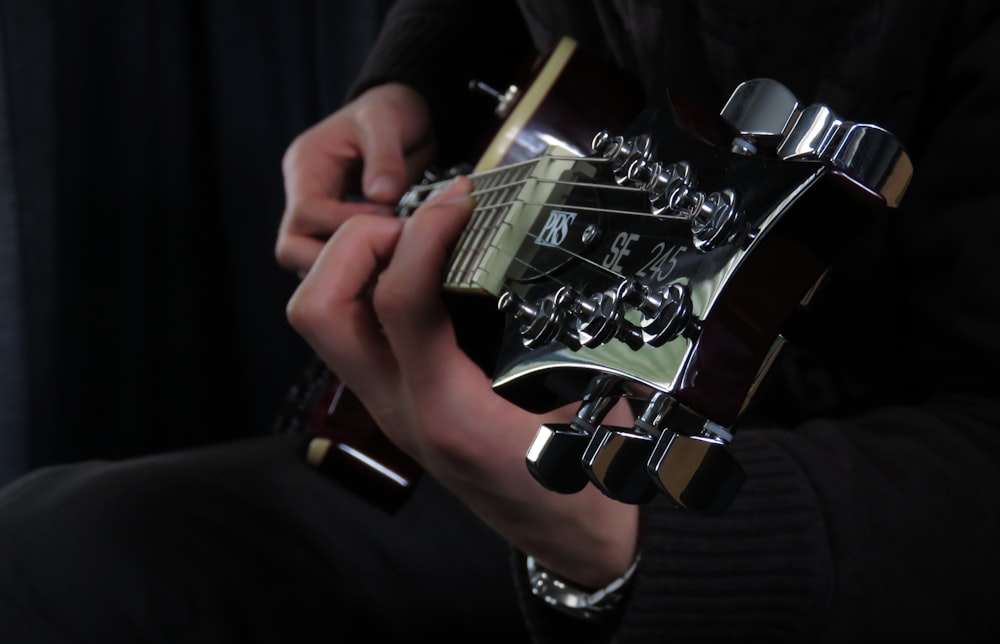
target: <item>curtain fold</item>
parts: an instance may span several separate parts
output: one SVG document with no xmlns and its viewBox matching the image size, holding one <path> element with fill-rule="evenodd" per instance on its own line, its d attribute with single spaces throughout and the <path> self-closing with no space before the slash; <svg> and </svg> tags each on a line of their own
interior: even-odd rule
<svg viewBox="0 0 1000 644">
<path fill-rule="evenodd" d="M 297 281 L 275 264 L 272 249 L 283 206 L 280 158 L 293 137 L 339 105 L 351 77 L 373 40 L 388 2 L 313 0 L 283 3 L 260 0 L 108 0 L 99 4 L 65 0 L 0 0 L 14 189 L 16 221 L 1 228 L 4 241 L 17 237 L 16 248 L 0 257 L 19 278 L 4 274 L 1 396 L 21 399 L 23 407 L 6 406 L 0 441 L 0 461 L 8 470 L 88 458 L 115 458 L 266 433 L 286 391 L 310 354 L 285 321 L 284 306 Z M 20 329 L 6 322 L 11 315 L 24 321 Z"/>
</svg>

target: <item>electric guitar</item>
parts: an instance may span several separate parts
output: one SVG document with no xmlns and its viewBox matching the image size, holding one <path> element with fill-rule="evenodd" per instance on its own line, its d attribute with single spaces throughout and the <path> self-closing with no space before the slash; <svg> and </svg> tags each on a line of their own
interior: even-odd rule
<svg viewBox="0 0 1000 644">
<path fill-rule="evenodd" d="M 637 114 L 606 114 L 602 129 L 586 131 L 589 115 L 560 100 L 569 85 L 580 82 L 575 41 L 564 39 L 543 62 L 526 89 L 495 92 L 503 124 L 471 173 L 477 204 L 447 267 L 444 291 L 494 301 L 505 322 L 493 371 L 495 392 L 532 412 L 545 412 L 578 401 L 578 411 L 570 423 L 543 425 L 526 451 L 526 467 L 545 488 L 571 494 L 590 484 L 623 503 L 643 503 L 663 494 L 679 507 L 702 512 L 721 512 L 738 492 L 746 476 L 727 448 L 742 414 L 785 341 L 785 328 L 816 292 L 838 249 L 881 211 L 898 206 L 913 173 L 909 157 L 896 137 L 876 125 L 846 121 L 823 104 L 803 105 L 781 83 L 757 78 L 740 84 L 718 114 L 704 115 L 669 92 Z M 293 392 L 279 422 L 280 430 L 316 433 L 306 459 L 388 507 L 403 502 L 421 469 L 393 447 L 335 375 L 317 363 Z M 631 428 L 604 425 L 605 414 L 624 396 L 637 412 Z M 398 205 L 404 217 L 444 184 L 434 181 L 414 187 Z"/>
</svg>

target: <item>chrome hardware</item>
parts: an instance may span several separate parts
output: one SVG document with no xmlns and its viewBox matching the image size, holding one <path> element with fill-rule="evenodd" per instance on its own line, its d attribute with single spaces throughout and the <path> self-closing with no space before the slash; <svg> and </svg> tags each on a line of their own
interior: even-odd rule
<svg viewBox="0 0 1000 644">
<path fill-rule="evenodd" d="M 798 101 L 785 86 L 771 79 L 753 79 L 738 86 L 720 113 L 722 117 L 738 133 L 731 150 L 739 154 L 757 154 L 762 144 L 773 146 L 776 157 L 785 160 L 797 159 L 822 161 L 865 191 L 883 200 L 890 207 L 897 207 L 906 191 L 912 174 L 912 163 L 901 142 L 886 130 L 875 125 L 842 120 L 825 104 L 815 104 L 800 109 Z"/>
<path fill-rule="evenodd" d="M 727 447 L 731 434 L 719 426 L 705 419 L 699 434 L 689 435 L 663 428 L 647 462 L 647 471 L 658 489 L 670 497 L 677 506 L 685 509 L 708 513 L 718 513 L 727 508 L 745 481 L 746 475 Z M 657 422 L 666 425 L 669 421 L 669 414 L 662 413 L 662 402 L 658 401 L 654 404 L 651 399 L 652 411 L 643 414 L 643 418 L 655 418 Z"/>
<path fill-rule="evenodd" d="M 641 325 L 643 341 L 652 346 L 660 346 L 674 339 L 684 331 L 691 319 L 692 307 L 689 289 L 686 285 L 676 283 L 668 286 L 667 290 L 658 294 L 652 292 L 646 287 L 632 280 L 622 283 L 619 289 L 620 298 L 638 310 L 644 316 Z"/>
<path fill-rule="evenodd" d="M 908 185 L 913 166 L 900 141 L 879 126 L 842 121 L 828 106 L 817 104 L 804 109 L 777 151 L 778 157 L 786 160 L 801 159 L 816 159 L 826 161 L 862 188 L 883 198 L 890 207 L 897 207 Z"/>
<path fill-rule="evenodd" d="M 665 165 L 658 162 L 650 163 L 642 159 L 634 161 L 629 167 L 628 178 L 633 184 L 647 193 L 653 214 L 660 214 L 665 211 L 674 209 L 688 198 L 693 188 L 693 182 L 690 165 L 686 161 L 682 161 Z"/>
<path fill-rule="evenodd" d="M 651 156 L 651 138 L 647 135 L 640 135 L 626 139 L 621 136 L 613 136 L 605 129 L 596 134 L 592 141 L 592 150 L 611 162 L 615 179 L 620 186 L 629 182 L 629 167 L 638 160 L 649 161 Z"/>
<path fill-rule="evenodd" d="M 740 84 L 734 91 L 720 113 L 721 117 L 739 134 L 733 141 L 732 151 L 739 154 L 753 155 L 757 153 L 760 145 L 766 143 L 776 144 L 783 138 L 799 112 L 799 101 L 785 86 L 770 79 L 755 79 Z"/>
<path fill-rule="evenodd" d="M 685 217 L 691 221 L 694 246 L 700 251 L 707 252 L 724 244 L 733 242 L 744 229 L 744 218 L 735 205 L 736 197 L 733 190 L 727 189 L 709 194 L 695 190 L 690 167 L 687 162 L 682 161 L 666 165 L 651 161 L 648 154 L 638 156 L 634 155 L 626 159 L 628 166 L 621 184 L 628 183 L 646 192 L 654 215 L 659 215 L 667 212 Z M 604 150 L 614 158 L 617 154 L 617 142 L 622 138 L 599 133 L 595 140 L 596 145 L 604 144 Z"/>
<path fill-rule="evenodd" d="M 506 290 L 498 300 L 498 309 L 513 316 L 521 325 L 520 332 L 524 346 L 530 349 L 539 347 L 555 340 L 561 341 L 572 349 L 580 348 L 579 339 L 567 327 L 564 313 L 556 304 L 553 297 L 544 298 L 538 305 L 532 305 L 518 298 Z"/>
<path fill-rule="evenodd" d="M 674 406 L 673 398 L 658 390 L 650 398 L 645 409 L 636 420 L 632 429 L 602 427 L 596 432 L 588 445 L 583 458 L 583 466 L 592 483 L 608 496 L 624 502 L 640 503 L 653 499 L 658 488 L 650 477 L 647 465 L 661 431 L 664 417 Z"/>
<path fill-rule="evenodd" d="M 734 241 L 740 233 L 745 231 L 745 220 L 735 206 L 735 193 L 731 190 L 727 189 L 720 192 L 714 192 L 700 199 L 690 216 L 694 243 L 695 247 L 700 251 L 707 252 L 724 244 Z"/>
<path fill-rule="evenodd" d="M 601 375 L 594 378 L 588 386 L 576 415 L 569 424 L 548 423 L 540 426 L 526 454 L 526 466 L 534 478 L 546 488 L 561 493 L 574 493 L 583 489 L 590 479 L 581 466 L 581 461 L 592 436 L 603 419 L 619 398 L 621 380 L 615 376 Z"/>
<path fill-rule="evenodd" d="M 634 350 L 638 350 L 644 343 L 641 332 L 624 319 L 624 315 L 616 294 L 608 293 L 598 293 L 588 297 L 581 297 L 568 287 L 562 287 L 555 295 L 554 299 L 556 307 L 570 315 L 575 321 L 577 338 L 582 346 L 593 348 L 617 338 Z"/>
<path fill-rule="evenodd" d="M 586 227 L 581 236 L 581 242 L 586 246 L 593 244 L 600 236 L 600 229 L 597 225 L 591 224 Z"/>
<path fill-rule="evenodd" d="M 614 337 L 621 315 L 614 298 L 610 297 L 604 293 L 598 293 L 588 298 L 575 298 L 566 288 L 560 290 L 563 304 L 569 308 L 578 322 L 577 326 L 581 344 L 592 348 L 605 343 Z"/>
<path fill-rule="evenodd" d="M 887 131 L 873 124 L 849 124 L 839 146 L 830 154 L 829 161 L 836 168 L 840 170 L 857 185 L 869 192 L 882 198 L 889 207 L 898 207 L 908 187 L 913 171 L 911 160 L 899 140 Z"/>
<path fill-rule="evenodd" d="M 805 108 L 785 138 L 777 148 L 778 157 L 786 160 L 797 159 L 815 159 L 825 157 L 832 141 L 837 139 L 844 122 L 840 119 L 825 105 L 817 104 Z"/>
<path fill-rule="evenodd" d="M 669 395 L 661 391 L 656 391 L 650 397 L 644 409 L 636 419 L 634 428 L 636 432 L 644 433 L 655 437 L 659 437 L 665 424 L 666 415 L 673 409 L 675 402 Z"/>
<path fill-rule="evenodd" d="M 490 97 L 496 100 L 497 104 L 494 110 L 495 114 L 502 118 L 508 116 L 515 101 L 520 95 L 520 89 L 514 85 L 510 85 L 505 92 L 502 93 L 486 84 L 477 80 L 471 80 L 468 85 L 469 89 Z"/>
<path fill-rule="evenodd" d="M 657 439 L 646 433 L 631 431 L 627 428 L 602 425 L 597 428 L 589 442 L 581 460 L 583 469 L 592 483 L 607 496 L 625 503 L 640 504 L 652 500 L 658 492 L 645 467 Z"/>
</svg>

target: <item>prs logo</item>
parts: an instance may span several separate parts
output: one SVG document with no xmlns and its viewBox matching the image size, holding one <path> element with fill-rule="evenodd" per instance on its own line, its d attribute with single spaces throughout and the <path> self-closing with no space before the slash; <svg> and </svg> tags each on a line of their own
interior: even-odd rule
<svg viewBox="0 0 1000 644">
<path fill-rule="evenodd" d="M 552 209 L 548 218 L 541 231 L 535 241 L 536 245 L 551 246 L 560 246 L 568 236 L 570 227 L 573 223 L 578 213 Z"/>
</svg>

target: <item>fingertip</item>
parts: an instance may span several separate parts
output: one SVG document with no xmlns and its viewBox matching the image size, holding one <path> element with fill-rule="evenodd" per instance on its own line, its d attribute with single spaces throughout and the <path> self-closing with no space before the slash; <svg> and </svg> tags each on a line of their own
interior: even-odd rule
<svg viewBox="0 0 1000 644">
<path fill-rule="evenodd" d="M 365 196 L 372 201 L 383 203 L 388 203 L 398 201 L 404 191 L 403 183 L 397 178 L 391 175 L 379 175 L 370 181 L 365 189 Z"/>
<path fill-rule="evenodd" d="M 427 203 L 430 204 L 461 204 L 468 203 L 473 206 L 474 200 L 472 195 L 473 187 L 473 183 L 467 176 L 459 175 L 453 179 L 438 193 Z"/>
</svg>

